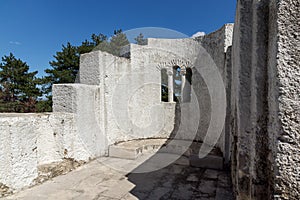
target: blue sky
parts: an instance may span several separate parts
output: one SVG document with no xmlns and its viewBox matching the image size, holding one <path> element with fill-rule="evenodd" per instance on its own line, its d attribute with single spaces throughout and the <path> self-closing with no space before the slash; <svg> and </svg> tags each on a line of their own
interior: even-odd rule
<svg viewBox="0 0 300 200">
<path fill-rule="evenodd" d="M 114 0 L 112 1 L 94 0 L 5 0 L 0 0 L 0 57 L 7 55 L 11 52 L 17 57 L 28 63 L 32 70 L 38 70 L 40 76 L 44 75 L 43 69 L 50 68 L 49 61 L 53 60 L 53 56 L 56 51 L 60 51 L 63 44 L 70 42 L 74 45 L 78 45 L 86 39 L 89 39 L 92 33 L 102 33 L 109 36 L 113 35 L 113 30 L 118 29 L 125 31 L 137 28 L 146 27 L 159 27 L 174 30 L 186 35 L 190 36 L 199 31 L 208 33 L 218 29 L 224 24 L 234 22 L 236 0 L 146 0 Z"/>
</svg>

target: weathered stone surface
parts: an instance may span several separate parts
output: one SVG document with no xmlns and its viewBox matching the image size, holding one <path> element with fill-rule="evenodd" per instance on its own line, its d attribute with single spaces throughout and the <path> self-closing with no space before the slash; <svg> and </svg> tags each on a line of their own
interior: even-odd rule
<svg viewBox="0 0 300 200">
<path fill-rule="evenodd" d="M 17 191 L 25 187 L 35 184 L 34 178 L 35 180 L 38 176 L 38 167 L 42 165 L 49 164 L 55 162 L 60 162 L 65 158 L 69 158 L 88 161 L 90 154 L 86 154 L 86 150 L 77 136 L 73 126 L 74 122 L 73 114 L 63 113 L 46 113 L 44 114 L 1 114 L 0 119 L 0 126 L 1 134 L 0 147 L 0 182 L 9 187 L 11 191 Z"/>
<path fill-rule="evenodd" d="M 30 185 L 33 179 L 37 177 L 37 167 L 39 160 L 37 148 L 39 139 L 39 129 L 42 124 L 43 119 L 48 119 L 49 115 L 33 114 L 2 114 L 0 118 L 1 124 L 0 128 L 1 130 L 1 136 L 2 138 L 0 144 L 1 148 L 0 149 L 0 182 L 9 187 L 13 190 L 16 189 L 20 189 L 26 186 Z M 44 149 L 41 145 L 40 154 Z M 47 129 L 47 126 L 43 127 Z"/>
<path fill-rule="evenodd" d="M 277 40 L 277 44 L 272 44 L 277 47 L 277 51 L 273 58 L 276 58 L 276 66 L 271 72 L 269 81 L 271 82 L 269 96 L 273 102 L 270 102 L 270 120 L 272 127 L 269 131 L 269 135 L 272 140 L 279 140 L 273 143 L 272 147 L 273 158 L 271 163 L 275 169 L 275 195 L 280 198 L 285 199 L 300 199 L 300 111 L 300 38 L 300 26 L 299 22 L 300 16 L 300 2 L 296 0 L 281 0 L 276 5 L 273 1 L 270 6 L 271 11 L 277 11 L 275 17 L 277 23 L 272 26 L 276 27 L 276 32 L 273 32 L 273 40 Z"/>
<path fill-rule="evenodd" d="M 198 182 L 199 180 L 197 176 L 198 175 L 192 174 L 190 174 L 187 178 L 186 180 L 189 182 Z"/>
<path fill-rule="evenodd" d="M 105 52 L 95 51 L 81 56 L 79 84 L 53 85 L 54 114 L 4 114 L 0 116 L 1 130 L 0 151 L 0 193 L 3 194 L 29 186 L 38 175 L 38 167 L 45 166 L 53 162 L 60 162 L 65 158 L 85 161 L 108 153 L 108 147 L 111 156 L 136 159 L 132 161 L 108 158 L 106 165 L 121 165 L 124 170 L 135 169 L 137 162 L 143 162 L 146 170 L 152 153 L 160 150 L 152 159 L 154 166 L 163 159 L 177 159 L 173 167 L 151 174 L 155 179 L 145 176 L 136 177 L 132 176 L 133 182 L 140 182 L 146 177 L 148 184 L 143 188 L 131 188 L 126 179 L 118 180 L 122 174 L 100 178 L 99 187 L 94 187 L 94 180 L 91 176 L 86 183 L 93 185 L 90 192 L 94 195 L 94 191 L 101 192 L 92 196 L 79 189 L 67 186 L 72 192 L 65 194 L 61 188 L 44 189 L 53 193 L 51 199 L 63 194 L 65 199 L 81 198 L 108 199 L 136 198 L 127 192 L 130 187 L 135 195 L 141 198 L 194 198 L 207 199 L 212 198 L 231 198 L 228 176 L 216 171 L 199 171 L 199 174 L 184 168 L 187 163 L 187 158 L 179 158 L 173 155 L 183 155 L 188 156 L 198 153 L 200 146 L 196 145 L 186 148 L 194 140 L 203 141 L 209 128 L 209 124 L 213 116 L 211 112 L 215 99 L 210 99 L 211 94 L 203 76 L 192 65 L 196 63 L 199 52 L 203 53 L 201 44 L 220 72 L 227 94 L 227 106 L 223 104 L 218 106 L 226 109 L 226 124 L 216 145 L 222 151 L 217 154 L 213 153 L 202 159 L 192 156 L 189 163 L 194 166 L 222 169 L 224 156 L 227 165 L 231 154 L 232 178 L 237 199 L 300 199 L 300 150 L 300 105 L 299 31 L 300 5 L 299 0 L 246 0 L 238 2 L 233 44 L 232 39 L 233 24 L 228 24 L 216 32 L 197 38 L 198 42 L 192 39 L 148 39 L 148 44 L 143 46 L 130 44 L 123 56 L 131 59 L 116 57 Z M 193 88 L 198 101 L 197 107 L 186 102 L 178 106 L 173 102 L 161 103 L 161 69 L 179 65 L 182 69 L 191 68 Z M 162 147 L 162 143 L 156 144 L 131 144 L 127 147 L 110 145 L 122 142 L 147 138 L 168 138 L 174 140 L 172 145 Z M 155 185 L 161 174 L 166 175 L 174 174 L 179 182 L 175 188 L 171 178 L 158 186 Z M 54 170 L 57 175 L 69 170 L 67 166 L 62 166 L 62 170 Z M 41 198 L 30 193 L 28 199 Z M 208 138 L 212 140 L 217 133 L 213 132 Z M 119 187 L 116 193 L 110 188 Z M 198 180 L 206 185 L 197 185 Z M 147 156 L 146 158 L 139 158 L 138 155 Z M 176 177 L 183 172 L 184 177 Z M 214 184 L 217 178 L 217 191 Z M 210 62 L 203 61 L 203 66 Z M 184 93 L 184 98 L 191 96 Z"/>
<path fill-rule="evenodd" d="M 100 107 L 99 124 L 101 131 L 107 137 L 106 148 L 111 144 L 118 142 L 134 139 L 154 137 L 169 137 L 174 127 L 174 121 L 175 103 L 162 103 L 160 96 L 161 74 L 159 69 L 166 67 L 171 67 L 176 65 L 194 68 L 193 64 L 197 58 L 199 52 L 203 49 L 199 43 L 190 38 L 184 39 L 157 39 L 149 38 L 147 45 L 140 45 L 130 44 L 130 59 L 116 57 L 104 52 L 93 52 L 81 56 L 80 71 L 80 84 L 94 85 L 100 88 L 101 94 L 97 102 Z M 232 35 L 232 25 L 226 25 L 219 31 L 210 35 L 205 36 L 203 40 L 210 51 L 212 57 L 218 64 L 219 70 L 223 70 L 225 59 L 224 54 L 231 43 Z M 53 101 L 57 108 L 71 107 L 74 109 L 74 100 L 69 104 L 67 103 L 74 92 L 81 93 L 79 88 L 70 88 L 70 90 L 63 90 L 65 86 L 60 86 L 62 90 L 58 88 L 57 92 L 67 97 L 62 102 L 62 98 Z M 186 134 L 194 130 L 184 130 L 177 134 L 177 139 L 192 139 L 202 140 L 206 135 L 206 131 L 203 127 L 195 137 L 191 134 Z M 182 119 L 186 121 L 186 128 L 195 127 L 193 119 L 198 113 L 192 113 L 198 110 L 194 108 L 188 108 L 190 115 Z M 224 132 L 220 140 L 217 145 L 224 152 Z M 204 98 L 201 105 L 205 108 L 209 108 L 207 102 Z M 206 98 L 210 98 L 207 92 Z"/>
<path fill-rule="evenodd" d="M 152 163 L 151 166 L 155 163 L 159 164 L 162 162 L 167 162 L 167 155 L 169 155 L 171 160 L 170 161 L 178 164 L 187 166 L 190 165 L 196 167 L 216 169 L 223 169 L 223 158 L 217 154 L 216 148 L 208 155 L 204 158 L 200 159 L 196 153 L 198 153 L 197 150 L 201 147 L 201 143 L 194 142 L 192 143 L 187 141 L 181 140 L 171 140 L 172 144 L 166 139 L 146 139 L 142 140 L 136 140 L 124 142 L 114 145 L 109 146 L 109 156 L 111 157 L 136 160 L 139 156 L 150 153 L 155 153 L 157 155 L 148 160 Z M 208 170 L 207 175 L 212 175 L 214 176 L 209 178 L 217 178 L 219 172 L 212 170 Z M 192 151 L 196 148 L 196 152 Z M 174 154 L 174 156 L 170 155 Z"/>
<path fill-rule="evenodd" d="M 222 77 L 225 87 L 227 83 L 226 74 L 227 74 L 226 69 L 226 54 L 229 48 L 232 44 L 232 40 L 233 24 L 225 24 L 223 27 L 216 31 L 208 34 L 197 39 L 209 54 L 214 61 Z M 193 76 L 197 82 L 193 82 L 193 87 L 195 90 L 199 103 L 200 115 L 201 115 L 199 127 L 197 135 L 206 135 L 207 131 L 211 118 L 210 114 L 211 112 L 211 103 L 210 94 L 206 84 L 201 74 L 193 70 Z M 225 131 L 229 127 L 225 127 L 218 141 L 217 145 L 223 153 L 227 155 L 227 162 L 229 158 L 229 148 L 225 153 L 225 148 L 228 148 L 230 142 L 228 141 L 227 147 L 225 147 Z M 203 138 L 199 137 L 200 141 Z"/>
<path fill-rule="evenodd" d="M 234 140 L 233 146 L 232 173 L 237 199 L 299 199 L 299 159 L 299 115 L 298 111 L 300 82 L 299 63 L 299 17 L 300 5 L 298 0 L 259 1 L 252 0 L 250 1 L 238 1 L 233 43 L 232 59 L 233 63 L 233 74 L 231 98 L 232 117 L 231 128 Z"/>
<path fill-rule="evenodd" d="M 271 194 L 269 184 L 272 176 L 265 172 L 270 170 L 265 159 L 268 154 L 268 146 L 269 144 L 267 130 L 267 119 L 268 115 L 267 110 L 267 82 L 268 76 L 267 72 L 268 54 L 268 22 L 268 1 L 238 1 L 232 53 L 233 73 L 233 93 L 234 97 L 232 109 L 235 113 L 232 119 L 233 121 L 231 130 L 233 130 L 235 141 L 233 147 L 234 156 L 232 164 L 233 173 L 233 179 L 237 192 L 237 199 L 246 199 L 253 198 L 257 195 L 255 198 L 260 199 L 268 198 Z M 259 188 L 265 188 L 265 190 L 259 190 Z"/>
<path fill-rule="evenodd" d="M 189 166 L 189 158 L 185 156 L 180 157 L 178 160 L 175 161 L 176 164 L 184 166 Z"/>
</svg>

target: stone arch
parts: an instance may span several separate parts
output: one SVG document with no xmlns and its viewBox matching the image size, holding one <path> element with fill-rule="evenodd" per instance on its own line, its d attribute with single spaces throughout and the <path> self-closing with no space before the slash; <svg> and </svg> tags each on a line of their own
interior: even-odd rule
<svg viewBox="0 0 300 200">
<path fill-rule="evenodd" d="M 193 66 L 191 61 L 184 59 L 173 59 L 167 62 L 162 62 L 158 63 L 157 68 L 157 69 L 161 70 L 162 69 L 168 69 L 166 70 L 170 69 L 175 66 L 179 66 L 181 70 L 186 70 L 186 68 L 194 68 L 194 66 Z"/>
<path fill-rule="evenodd" d="M 169 103 L 174 101 L 174 95 L 178 93 L 178 96 L 180 96 L 180 101 L 183 102 L 189 102 L 191 99 L 191 88 L 192 70 L 193 66 L 190 61 L 183 59 L 172 59 L 171 61 L 159 63 L 157 68 L 161 70 L 161 76 L 165 75 L 164 74 L 163 72 L 167 72 L 168 80 L 168 90 L 167 94 L 169 98 L 168 99 Z M 181 78 L 180 82 L 181 81 L 180 85 L 181 89 L 180 91 L 175 91 L 175 72 L 175 66 L 177 71 L 178 67 Z M 162 86 L 162 90 L 161 97 L 163 100 L 165 94 L 163 90 L 165 90 L 165 85 L 166 83 L 161 82 Z M 188 81 L 185 81 L 187 77 Z M 163 81 L 163 78 L 160 79 Z"/>
</svg>

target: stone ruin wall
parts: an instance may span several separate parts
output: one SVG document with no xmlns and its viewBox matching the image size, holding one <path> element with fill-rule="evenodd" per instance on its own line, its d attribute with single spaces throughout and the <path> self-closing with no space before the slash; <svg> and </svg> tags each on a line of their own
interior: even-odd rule
<svg viewBox="0 0 300 200">
<path fill-rule="evenodd" d="M 251 0 L 243 1 L 238 1 L 232 48 L 229 36 L 232 31 L 232 25 L 227 25 L 215 32 L 198 39 L 215 61 L 222 75 L 227 95 L 227 113 L 225 127 L 218 144 L 224 153 L 225 161 L 231 159 L 232 179 L 237 199 L 299 199 L 300 177 L 300 112 L 299 102 L 300 87 L 299 36 L 300 2 L 296 0 Z M 139 96 L 140 102 L 135 94 L 129 99 L 134 106 L 127 109 L 136 114 L 141 107 L 148 107 L 160 101 L 160 70 L 153 70 L 165 59 L 173 60 L 177 57 L 151 49 L 159 47 L 163 50 L 176 51 L 175 55 L 181 54 L 183 58 L 189 57 L 194 48 L 192 40 L 177 40 L 176 42 L 181 48 L 170 49 L 171 44 L 170 40 L 149 39 L 148 47 L 153 52 L 149 57 L 149 49 L 135 45 L 130 46 L 132 59 L 118 58 L 106 53 L 94 52 L 82 56 L 80 65 L 84 70 L 80 71 L 80 84 L 53 85 L 54 113 L 36 114 L 0 114 L 1 123 L 0 158 L 0 183 L 17 190 L 33 184 L 38 175 L 38 166 L 68 158 L 84 161 L 107 154 L 107 146 L 116 142 L 145 137 L 168 137 L 173 128 L 175 107 L 174 103 L 162 103 L 163 111 L 166 116 L 162 131 L 147 135 L 140 132 L 138 128 L 128 127 L 130 134 L 122 131 L 114 120 L 115 114 L 112 102 L 116 84 L 121 80 L 124 73 L 133 75 L 126 79 L 128 85 L 140 85 L 151 80 L 158 85 L 144 87 Z M 134 114 L 131 119 L 143 127 L 148 127 L 143 121 L 150 122 L 145 118 L 140 119 Z M 204 109 L 210 102 L 202 95 L 202 103 L 198 105 Z M 195 78 L 200 81 L 194 87 L 203 89 L 200 76 L 195 73 Z M 122 92 L 127 86 L 118 89 L 117 97 L 128 96 Z M 208 123 L 204 119 L 200 124 L 204 126 Z M 203 138 L 203 133 L 198 133 L 199 139 Z M 126 109 L 122 104 L 116 107 Z M 138 80 L 130 79 L 140 76 Z M 186 47 L 189 51 L 181 51 Z M 156 57 L 163 54 L 166 57 Z M 150 112 L 146 108 L 145 113 Z"/>
<path fill-rule="evenodd" d="M 96 103 L 100 106 L 100 116 L 98 119 L 99 127 L 106 139 L 106 148 L 110 145 L 119 142 L 150 137 L 167 137 L 163 135 L 171 131 L 173 119 L 168 113 L 162 112 L 166 109 L 174 110 L 174 106 L 165 106 L 159 105 L 161 109 L 154 108 L 154 110 L 151 110 L 153 105 L 157 105 L 160 100 L 160 85 L 158 85 L 159 78 L 158 73 L 153 66 L 146 68 L 147 63 L 132 64 L 134 59 L 130 60 L 125 58 L 119 58 L 104 52 L 93 52 L 81 56 L 80 82 L 84 88 L 86 84 L 99 87 L 101 93 L 100 98 Z M 92 77 L 87 78 L 91 72 L 96 75 L 94 81 Z M 97 61 L 88 63 L 87 60 L 94 60 L 98 59 Z M 157 116 L 165 116 L 166 118 L 162 120 Z M 95 117 L 91 114 L 91 118 Z M 156 113 L 151 115 L 151 112 Z"/>
<path fill-rule="evenodd" d="M 47 113 L 43 114 L 0 114 L 0 130 L 1 134 L 0 145 L 0 183 L 5 185 L 10 188 L 17 190 L 21 189 L 34 183 L 34 179 L 38 177 L 38 166 L 53 162 L 62 161 L 63 158 L 74 157 L 79 160 L 84 159 L 82 156 L 83 148 L 78 142 L 73 125 L 73 116 L 65 113 Z M 64 150 L 68 148 L 68 152 Z"/>
<path fill-rule="evenodd" d="M 231 141 L 230 134 L 231 136 L 230 128 L 227 123 L 227 119 L 230 114 L 230 110 L 229 105 L 230 100 L 228 91 L 230 91 L 231 75 L 231 52 L 232 40 L 234 24 L 225 24 L 222 28 L 214 32 L 199 38 L 198 39 L 201 44 L 206 50 L 210 55 L 216 64 L 221 75 L 223 79 L 224 85 L 226 92 L 226 101 L 227 105 L 226 112 L 226 118 L 225 123 L 222 134 L 219 140 L 218 145 L 223 153 L 225 159 L 225 163 L 228 163 L 230 159 L 230 149 Z M 207 89 L 206 85 L 203 81 L 203 79 L 200 74 L 195 74 L 196 83 L 196 88 L 199 88 L 199 92 L 198 97 L 200 101 L 200 112 L 205 113 L 211 113 L 209 105 L 210 101 L 209 91 Z M 202 122 L 199 127 L 199 131 L 203 133 L 199 135 L 205 135 L 210 119 L 210 115 L 205 115 L 201 118 Z"/>
<path fill-rule="evenodd" d="M 293 199 L 291 198 L 300 199 L 300 22 L 300 2 L 296 0 L 286 0 L 282 1 L 279 1 L 277 5 L 273 2 L 270 6 L 270 13 L 274 13 L 273 10 L 278 10 L 276 15 L 277 35 L 277 66 L 269 77 L 275 77 L 278 79 L 276 80 L 271 79 L 272 83 L 270 86 L 269 91 L 275 91 L 268 94 L 271 101 L 270 110 L 272 115 L 277 112 L 277 117 L 273 122 L 270 118 L 270 126 L 273 126 L 269 133 L 269 137 L 277 133 L 279 137 L 277 145 L 277 152 L 271 161 L 272 164 L 276 162 L 275 181 L 275 192 L 279 197 Z"/>
<path fill-rule="evenodd" d="M 86 161 L 101 156 L 107 155 L 108 146 L 117 142 L 143 138 L 168 138 L 174 127 L 175 103 L 161 102 L 161 66 L 166 63 L 183 64 L 194 58 L 199 44 L 191 39 L 170 40 L 166 39 L 149 39 L 148 46 L 130 45 L 131 59 L 117 57 L 98 51 L 87 54 L 81 56 L 80 65 L 79 83 L 73 84 L 59 84 L 53 86 L 53 113 L 37 114 L 1 114 L 1 128 L 3 133 L 1 143 L 2 166 L 0 170 L 0 183 L 17 190 L 33 184 L 39 173 L 39 166 L 55 162 L 61 162 L 66 158 L 74 159 L 80 161 Z M 219 61 L 218 67 L 222 69 L 221 65 L 224 61 L 224 36 L 227 25 L 220 30 L 207 36 L 210 39 L 203 39 L 206 43 L 206 48 L 210 50 L 213 57 Z M 115 108 L 128 110 L 132 114 L 122 116 L 122 112 L 115 113 Z M 127 122 L 128 118 L 143 128 L 134 127 Z M 206 132 L 198 132 L 198 140 L 203 140 Z M 224 134 L 217 145 L 224 151 L 223 141 Z M 209 102 L 205 97 L 202 101 L 203 109 Z M 116 114 L 120 114 L 121 122 L 116 122 Z M 201 89 L 202 85 L 194 81 L 196 88 Z M 185 134 L 181 132 L 181 139 L 189 139 Z M 132 95 L 126 92 L 134 89 Z M 129 100 L 129 106 L 123 103 Z M 190 108 L 192 117 L 194 108 Z M 151 119 L 147 118 L 151 112 L 155 112 L 150 115 Z M 213 42 L 215 39 L 222 42 Z M 205 123 L 200 123 L 201 128 Z M 164 115 L 164 121 L 160 118 Z M 125 123 L 121 124 L 123 118 Z M 21 133 L 24 137 L 19 137 Z M 141 114 L 142 109 L 145 113 Z M 210 41 L 213 45 L 209 45 Z"/>
<path fill-rule="evenodd" d="M 132 139 L 151 138 L 168 138 L 173 129 L 174 123 L 175 103 L 161 102 L 161 69 L 167 65 L 191 65 L 187 67 L 193 67 L 192 64 L 197 55 L 198 51 L 200 45 L 192 39 L 154 39 L 150 38 L 147 45 L 143 46 L 132 44 L 129 46 L 131 58 L 129 59 L 116 57 L 107 53 L 99 52 L 94 52 L 87 54 L 81 56 L 80 84 L 82 88 L 86 85 L 99 88 L 101 94 L 97 104 L 100 105 L 98 122 L 100 130 L 104 133 L 106 140 L 105 146 L 118 142 L 127 141 Z M 211 57 L 218 60 L 218 68 L 223 70 L 225 61 L 224 53 L 229 45 L 233 26 L 229 24 L 216 32 L 201 40 L 206 42 L 206 48 L 210 50 Z M 196 138 L 191 138 L 202 141 L 206 134 L 205 127 L 207 128 L 210 118 L 205 119 L 203 114 L 199 127 L 199 132 Z M 204 95 L 202 92 L 200 102 L 202 105 L 201 112 L 206 113 L 204 109 L 209 107 L 209 94 Z M 193 82 L 194 86 L 198 91 L 205 87 L 205 83 L 198 80 L 199 77 L 195 76 Z M 66 87 L 63 85 L 58 85 L 54 87 L 56 97 L 73 96 L 64 94 L 60 87 Z M 54 100 L 54 111 L 65 112 L 69 112 L 60 106 L 61 102 Z M 224 132 L 220 140 L 217 145 L 224 151 Z M 179 139 L 189 139 L 188 135 L 183 132 L 178 134 Z M 193 115 L 194 108 L 190 108 L 190 116 L 186 118 L 190 120 Z M 83 104 L 78 101 L 77 104 Z"/>
<path fill-rule="evenodd" d="M 234 139 L 232 157 L 232 177 L 238 199 L 300 199 L 300 128 L 299 124 L 300 120 L 299 104 L 300 84 L 299 32 L 300 28 L 300 2 L 296 0 L 290 0 L 258 1 L 254 0 L 244 1 L 238 1 L 232 52 L 233 76 L 232 86 L 231 119 L 231 127 Z"/>
<path fill-rule="evenodd" d="M 200 119 L 197 131 L 196 136 L 186 134 L 195 131 L 188 128 L 195 126 L 195 122 L 191 119 L 196 117 L 198 110 L 193 107 L 195 105 L 186 103 L 181 104 L 187 112 L 181 123 L 188 126 L 181 126 L 182 130 L 177 133 L 176 138 L 178 139 L 203 141 L 207 134 L 207 130 L 211 119 L 210 112 L 210 95 L 206 84 L 201 74 L 196 69 L 194 65 L 200 52 L 204 50 L 213 62 L 215 62 L 216 66 L 219 70 L 219 72 L 224 82 L 226 76 L 224 71 L 225 55 L 227 48 L 231 45 L 232 37 L 233 24 L 226 24 L 220 29 L 203 37 L 195 39 L 200 43 L 198 45 L 193 39 L 179 39 L 175 40 L 153 39 L 148 39 L 148 47 L 155 50 L 150 54 L 154 55 L 152 59 L 157 63 L 166 63 L 166 65 L 174 60 L 176 62 L 180 61 L 192 69 L 192 86 L 198 101 L 200 114 Z M 225 146 L 224 142 L 225 134 L 225 128 L 216 145 L 225 155 Z M 137 50 L 135 55 L 135 57 L 139 56 Z M 206 65 L 204 60 L 201 65 Z M 174 126 L 180 126 L 178 123 Z"/>
</svg>

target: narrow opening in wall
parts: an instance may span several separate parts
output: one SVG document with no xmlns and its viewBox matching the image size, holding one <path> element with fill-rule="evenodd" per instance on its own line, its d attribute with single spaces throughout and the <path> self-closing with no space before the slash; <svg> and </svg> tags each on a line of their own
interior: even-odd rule
<svg viewBox="0 0 300 200">
<path fill-rule="evenodd" d="M 192 69 L 190 68 L 182 68 L 178 66 L 174 66 L 166 70 L 165 68 L 161 70 L 161 101 L 164 102 L 189 102 L 191 101 Z"/>
</svg>

